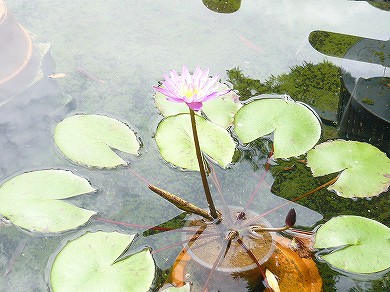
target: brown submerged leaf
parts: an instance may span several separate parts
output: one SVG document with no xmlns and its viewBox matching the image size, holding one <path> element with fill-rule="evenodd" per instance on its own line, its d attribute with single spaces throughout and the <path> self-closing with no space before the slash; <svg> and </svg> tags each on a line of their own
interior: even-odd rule
<svg viewBox="0 0 390 292">
<path fill-rule="evenodd" d="M 175 261 L 172 267 L 172 270 L 167 279 L 166 283 L 169 283 L 176 287 L 181 287 L 185 285 L 186 284 L 185 279 L 186 269 L 187 263 L 191 258 L 186 249 L 183 249 L 178 256 Z"/>
<path fill-rule="evenodd" d="M 278 277 L 280 289 L 281 291 L 298 292 L 313 292 L 322 291 L 322 279 L 317 268 L 315 263 L 311 257 L 305 258 L 300 257 L 298 253 L 290 249 L 289 246 L 291 241 L 289 239 L 278 236 L 276 239 L 277 243 L 275 251 L 271 257 L 263 266 L 271 271 L 274 275 Z"/>
</svg>

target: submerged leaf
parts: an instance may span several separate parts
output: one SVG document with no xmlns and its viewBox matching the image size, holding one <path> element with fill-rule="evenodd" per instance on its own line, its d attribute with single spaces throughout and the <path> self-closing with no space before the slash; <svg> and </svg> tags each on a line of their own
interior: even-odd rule
<svg viewBox="0 0 390 292">
<path fill-rule="evenodd" d="M 269 270 L 278 278 L 278 284 L 281 291 L 298 292 L 313 292 L 322 291 L 322 280 L 315 262 L 312 258 L 302 258 L 294 251 L 289 248 L 290 240 L 280 236 L 276 236 L 275 240 L 277 242 L 275 251 L 267 262 L 262 265 Z"/>
<path fill-rule="evenodd" d="M 187 264 L 191 257 L 188 252 L 187 249 L 183 249 L 179 254 L 176 259 L 172 267 L 170 274 L 168 275 L 166 283 L 169 285 L 172 285 L 176 287 L 181 287 L 186 286 L 186 275 L 187 271 L 186 270 Z"/>
<path fill-rule="evenodd" d="M 382 152 L 375 147 L 367 143 L 353 141 L 336 140 L 332 141 L 328 141 L 318 145 L 307 153 L 307 164 L 311 169 L 314 176 L 321 176 L 332 173 L 341 172 L 340 176 L 335 183 L 329 186 L 328 190 L 336 192 L 339 196 L 346 197 L 368 197 L 378 195 L 388 189 L 390 185 L 390 159 Z"/>
<path fill-rule="evenodd" d="M 42 232 L 58 232 L 73 229 L 87 222 L 95 212 L 80 208 L 61 200 L 94 191 L 88 181 L 75 175 L 71 171 L 57 170 L 43 170 L 24 173 L 9 180 L 0 186 L 0 213 L 9 219 L 12 223 L 28 230 Z"/>
<path fill-rule="evenodd" d="M 57 292 L 62 291 L 70 292 L 75 291 L 118 291 L 129 292 L 148 291 L 153 281 L 155 272 L 155 265 L 149 250 L 146 249 L 140 252 L 123 259 L 117 260 L 131 243 L 136 235 L 129 235 L 116 232 L 100 232 L 88 233 L 78 238 L 67 243 L 56 257 L 51 270 L 50 279 L 53 290 Z"/>
<path fill-rule="evenodd" d="M 167 161 L 179 167 L 191 170 L 199 170 L 193 138 L 190 118 L 190 114 L 179 114 L 181 115 L 172 116 L 165 118 L 159 123 L 156 133 L 155 138 L 162 157 Z M 201 150 L 223 167 L 225 167 L 231 162 L 235 148 L 235 143 L 227 131 L 221 127 L 208 121 L 200 116 L 196 116 L 197 129 Z"/>
<path fill-rule="evenodd" d="M 132 154 L 137 154 L 140 146 L 136 136 L 132 130 L 125 124 L 115 119 L 110 118 L 106 116 L 96 115 L 75 115 L 65 119 L 56 126 L 54 134 L 55 142 L 58 147 L 63 153 L 67 157 L 73 161 L 87 166 L 91 166 L 103 168 L 112 168 L 121 165 L 126 165 L 126 162 L 113 151 L 113 149 Z"/>
<path fill-rule="evenodd" d="M 358 216 L 341 216 L 333 218 L 323 225 L 317 230 L 314 248 L 334 248 L 334 251 L 321 257 L 333 266 L 348 272 L 357 273 L 372 273 L 382 271 L 390 267 L 390 228 L 374 220 Z"/>
<path fill-rule="evenodd" d="M 275 158 L 287 158 L 304 154 L 313 147 L 318 142 L 321 132 L 321 127 L 320 122 L 316 115 L 308 107 L 303 104 L 290 99 L 276 98 L 263 98 L 251 102 L 245 105 L 237 112 L 234 122 L 234 129 L 239 138 L 246 144 L 258 138 L 269 134 L 274 133 L 274 154 Z"/>
</svg>

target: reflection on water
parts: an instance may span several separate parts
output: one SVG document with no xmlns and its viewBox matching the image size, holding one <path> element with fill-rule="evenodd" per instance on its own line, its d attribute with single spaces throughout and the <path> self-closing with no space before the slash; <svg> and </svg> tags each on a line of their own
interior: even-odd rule
<svg viewBox="0 0 390 292">
<path fill-rule="evenodd" d="M 237 66 L 254 79 L 263 79 L 287 72 L 289 68 L 306 62 L 319 63 L 325 58 L 308 44 L 308 34 L 314 30 L 336 31 L 384 41 L 389 36 L 388 15 L 364 2 L 331 0 L 318 2 L 308 1 L 243 1 L 237 12 L 229 14 L 214 13 L 200 1 L 174 1 L 134 0 L 94 1 L 93 5 L 79 1 L 51 0 L 8 0 L 7 3 L 20 23 L 35 34 L 34 43 L 51 42 L 50 54 L 55 62 L 43 66 L 43 78 L 8 102 L 0 106 L 0 172 L 1 182 L 24 171 L 51 168 L 69 169 L 90 180 L 93 186 L 99 190 L 95 200 L 74 197 L 73 203 L 99 212 L 100 216 L 115 220 L 153 226 L 177 216 L 180 212 L 153 194 L 125 168 L 111 171 L 88 169 L 72 164 L 61 156 L 53 144 L 52 131 L 55 124 L 64 117 L 79 112 L 105 114 L 127 122 L 139 133 L 144 144 L 140 157 L 129 158 L 130 166 L 156 184 L 204 208 L 200 195 L 202 191 L 197 174 L 172 169 L 161 160 L 152 137 L 160 118 L 152 101 L 153 89 L 160 77 L 160 72 L 179 68 L 183 65 L 209 67 L 212 75 Z M 1 226 L 0 231 L 0 291 L 47 291 L 47 267 L 61 242 L 90 230 L 123 230 L 128 233 L 145 231 L 92 221 L 78 231 L 50 237 L 29 234 L 13 226 Z M 263 170 L 252 171 L 250 161 L 242 160 L 227 171 L 217 170 L 226 200 L 233 205 L 244 205 L 255 187 Z M 268 172 L 266 182 L 250 209 L 262 212 L 284 201 L 270 192 L 274 179 Z M 361 284 L 351 278 L 338 278 L 337 273 L 329 276 L 336 285 L 329 284 L 329 290 L 345 291 Z M 299 225 L 311 226 L 321 218 L 319 214 L 302 207 L 297 207 Z M 143 244 L 157 248 L 178 240 L 176 234 L 170 238 L 163 234 L 140 239 Z M 158 265 L 167 269 L 174 259 L 175 252 L 156 255 Z M 285 209 L 266 218 L 277 226 L 284 219 Z M 65 73 L 63 78 L 49 79 L 47 75 Z M 340 65 L 343 61 L 329 56 L 328 60 Z M 264 159 L 257 157 L 256 164 L 264 165 Z M 366 286 L 371 288 L 371 282 L 365 281 Z"/>
<path fill-rule="evenodd" d="M 202 0 L 204 5 L 211 10 L 220 13 L 231 13 L 235 12 L 240 9 L 241 4 L 241 0 Z"/>
<path fill-rule="evenodd" d="M 368 142 L 376 146 L 388 154 L 390 153 L 390 84 L 390 73 L 389 69 L 390 65 L 390 40 L 385 41 L 325 31 L 315 31 L 310 33 L 309 38 L 310 44 L 318 51 L 327 55 L 342 58 L 341 90 L 337 121 L 340 129 L 340 136 L 348 139 Z"/>
</svg>

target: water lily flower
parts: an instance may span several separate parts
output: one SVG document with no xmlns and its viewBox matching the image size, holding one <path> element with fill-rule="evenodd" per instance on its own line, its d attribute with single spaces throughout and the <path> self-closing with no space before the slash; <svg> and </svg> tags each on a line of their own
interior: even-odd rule
<svg viewBox="0 0 390 292">
<path fill-rule="evenodd" d="M 209 69 L 202 71 L 198 66 L 195 70 L 193 75 L 190 75 L 189 70 L 183 65 L 182 73 L 180 77 L 177 72 L 173 70 L 170 71 L 170 76 L 164 74 L 165 81 L 163 81 L 161 87 L 154 87 L 154 89 L 167 97 L 167 100 L 178 103 L 186 103 L 191 110 L 198 111 L 201 109 L 204 102 L 225 94 L 231 90 L 219 90 L 221 85 L 218 81 L 221 76 L 217 75 L 209 79 Z"/>
</svg>

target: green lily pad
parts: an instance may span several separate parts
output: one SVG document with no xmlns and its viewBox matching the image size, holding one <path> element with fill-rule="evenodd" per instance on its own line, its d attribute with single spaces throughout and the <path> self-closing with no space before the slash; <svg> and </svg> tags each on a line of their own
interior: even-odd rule
<svg viewBox="0 0 390 292">
<path fill-rule="evenodd" d="M 274 158 L 287 158 L 304 154 L 313 147 L 319 140 L 321 133 L 321 127 L 320 122 L 315 114 L 308 107 L 303 104 L 290 99 L 278 98 L 263 98 L 251 102 L 245 105 L 237 112 L 234 122 L 234 129 L 239 138 L 246 144 L 262 136 L 274 133 Z"/>
<path fill-rule="evenodd" d="M 231 91 L 224 95 L 208 101 L 203 104 L 202 110 L 209 120 L 214 123 L 221 126 L 221 127 L 226 128 L 232 125 L 234 120 L 234 117 L 237 112 L 243 105 L 240 103 L 238 95 L 235 92 Z M 229 87 L 225 86 L 220 89 L 226 90 Z"/>
<path fill-rule="evenodd" d="M 73 229 L 87 222 L 95 212 L 83 209 L 61 200 L 94 191 L 88 181 L 75 175 L 71 171 L 57 170 L 42 170 L 25 173 L 12 178 L 0 186 L 0 213 L 9 219 L 13 224 L 32 231 L 45 232 L 58 232 Z"/>
<path fill-rule="evenodd" d="M 57 292 L 62 291 L 70 292 L 75 291 L 113 291 L 118 292 L 122 291 L 126 292 L 133 291 L 148 291 L 153 282 L 155 271 L 155 265 L 149 250 L 145 250 L 123 259 L 118 259 L 129 246 L 133 240 L 135 235 L 129 235 L 116 232 L 100 232 L 88 233 L 72 241 L 68 242 L 56 257 L 51 270 L 50 279 L 53 290 Z"/>
<path fill-rule="evenodd" d="M 390 229 L 386 226 L 376 221 L 366 218 L 358 216 L 340 216 L 331 219 L 317 230 L 314 248 L 337 248 L 332 252 L 320 257 L 335 267 L 353 273 L 372 273 L 382 271 L 390 267 Z"/>
<path fill-rule="evenodd" d="M 231 92 L 208 101 L 204 102 L 202 109 L 203 113 L 206 114 L 207 118 L 212 122 L 225 128 L 232 125 L 235 113 L 241 108 L 241 104 L 236 93 L 232 91 Z M 184 113 L 189 113 L 189 107 L 184 103 L 175 103 L 167 100 L 165 95 L 159 92 L 154 95 L 155 102 L 157 107 L 162 115 L 165 117 L 176 115 Z M 228 86 L 221 84 L 219 89 L 220 91 L 228 89 Z"/>
<path fill-rule="evenodd" d="M 339 196 L 351 198 L 354 197 L 368 197 L 378 195 L 388 189 L 390 185 L 390 161 L 385 154 L 372 145 L 363 142 L 339 140 L 334 140 L 321 143 L 307 153 L 307 164 L 311 169 L 314 176 L 321 176 L 332 173 L 342 172 L 336 182 L 328 187 L 328 190 L 336 192 Z"/>
<path fill-rule="evenodd" d="M 156 92 L 154 96 L 155 102 L 156 105 L 161 114 L 165 117 L 171 116 L 183 113 L 189 113 L 189 107 L 184 103 L 177 103 L 170 101 L 167 100 L 165 95 L 159 92 Z"/>
<path fill-rule="evenodd" d="M 140 145 L 134 132 L 125 124 L 115 119 L 100 115 L 75 115 L 62 120 L 56 127 L 54 133 L 55 143 L 65 156 L 75 162 L 80 164 L 102 168 L 113 168 L 122 165 L 128 164 L 112 150 L 114 149 L 131 154 L 137 154 L 140 147 Z"/>
<path fill-rule="evenodd" d="M 190 114 L 179 114 L 181 115 L 171 116 L 163 119 L 158 125 L 155 138 L 161 154 L 165 160 L 179 167 L 190 170 L 199 170 L 193 138 L 190 118 Z M 200 116 L 196 116 L 197 129 L 199 140 L 201 150 L 222 167 L 226 167 L 232 160 L 235 148 L 235 143 L 227 131 L 223 128 L 206 120 Z"/>
</svg>

